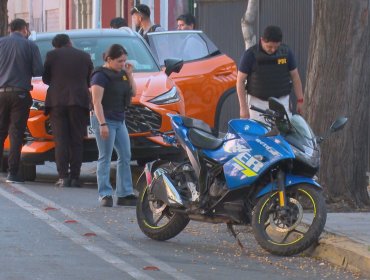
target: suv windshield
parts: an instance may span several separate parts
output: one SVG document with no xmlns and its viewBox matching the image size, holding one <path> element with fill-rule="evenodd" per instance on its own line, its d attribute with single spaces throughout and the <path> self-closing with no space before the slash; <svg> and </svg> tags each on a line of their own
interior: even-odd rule
<svg viewBox="0 0 370 280">
<path fill-rule="evenodd" d="M 128 53 L 128 59 L 134 64 L 134 72 L 155 72 L 160 70 L 151 54 L 145 45 L 140 39 L 132 37 L 122 37 L 124 36 L 117 37 L 112 36 L 108 37 L 83 37 L 77 38 L 71 37 L 72 44 L 74 47 L 89 53 L 95 67 L 104 65 L 103 54 L 112 44 L 120 44 L 124 46 Z M 51 42 L 52 38 L 45 39 L 40 39 L 34 42 L 38 45 L 43 61 L 44 61 L 47 52 L 53 49 Z"/>
<path fill-rule="evenodd" d="M 155 32 L 148 34 L 150 45 L 152 51 L 157 57 L 160 64 L 164 66 L 164 60 L 168 58 L 176 58 L 184 60 L 184 62 L 201 59 L 206 57 L 220 53 L 216 46 L 211 42 L 205 34 L 199 31 L 172 31 L 168 32 Z"/>
</svg>

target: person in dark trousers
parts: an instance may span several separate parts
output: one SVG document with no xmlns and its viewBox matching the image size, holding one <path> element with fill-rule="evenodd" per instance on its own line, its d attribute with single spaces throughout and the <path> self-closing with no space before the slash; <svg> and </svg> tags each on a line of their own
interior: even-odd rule
<svg viewBox="0 0 370 280">
<path fill-rule="evenodd" d="M 253 105 L 262 109 L 268 109 L 268 97 L 274 97 L 279 98 L 281 102 L 285 107 L 287 112 L 290 114 L 289 101 L 289 96 L 291 91 L 292 85 L 297 99 L 297 110 L 300 114 L 303 109 L 303 94 L 302 85 L 293 53 L 288 46 L 282 43 L 282 30 L 277 26 L 268 26 L 265 30 L 260 42 L 245 51 L 241 59 L 237 75 L 237 92 L 239 100 L 241 118 L 250 118 L 264 122 L 264 118 L 258 112 L 248 109 L 248 106 Z"/>
<path fill-rule="evenodd" d="M 58 34 L 53 38 L 52 43 L 55 49 L 47 53 L 44 65 L 44 73 L 42 77 L 44 83 L 49 85 L 47 92 L 45 104 L 45 114 L 50 114 L 51 125 L 55 143 L 55 157 L 59 179 L 56 184 L 65 187 L 81 187 L 81 183 L 79 179 L 83 156 L 83 139 L 87 131 L 89 112 L 90 99 L 89 90 L 90 78 L 93 68 L 93 64 L 89 55 L 86 53 L 73 47 L 68 35 L 64 34 Z"/>
<path fill-rule="evenodd" d="M 176 19 L 177 23 L 177 30 L 194 30 L 195 28 L 195 18 L 192 14 L 188 13 L 187 14 L 183 14 L 181 15 Z"/>
<path fill-rule="evenodd" d="M 137 199 L 133 192 L 132 176 L 130 167 L 131 155 L 130 141 L 128 131 L 125 122 L 125 110 L 131 101 L 131 97 L 136 95 L 136 85 L 133 76 L 133 66 L 127 62 L 127 52 L 124 47 L 118 44 L 113 44 L 104 54 L 105 64 L 101 67 L 96 68 L 92 74 L 91 83 L 92 97 L 94 110 L 91 117 L 92 126 L 95 132 L 99 155 L 97 166 L 97 176 L 99 199 L 102 207 L 113 207 L 113 191 L 110 181 L 110 168 L 112 153 L 114 148 L 118 157 L 117 161 L 116 186 L 115 194 L 117 198 L 116 204 L 124 206 L 134 206 Z"/>
<path fill-rule="evenodd" d="M 29 91 L 32 90 L 31 77 L 41 76 L 43 71 L 43 66 L 39 50 L 35 43 L 27 39 L 28 33 L 27 23 L 22 19 L 14 19 L 10 24 L 11 35 L 0 38 L 0 134 L 0 163 L 2 160 L 5 139 L 9 134 L 10 144 L 10 148 L 8 158 L 8 171 L 7 182 L 20 183 L 25 182 L 18 173 L 20 164 L 21 151 L 30 108 L 32 104 L 32 98 Z"/>
<path fill-rule="evenodd" d="M 128 25 L 126 19 L 125 19 L 121 17 L 115 17 L 117 18 L 113 18 L 110 23 L 110 27 L 113 29 L 118 29 L 122 27 L 128 27 Z"/>
<path fill-rule="evenodd" d="M 153 32 L 165 31 L 165 29 L 158 24 L 152 24 L 151 20 L 150 19 L 151 12 L 149 7 L 143 3 L 132 8 L 130 14 L 132 15 L 135 26 L 141 36 L 149 43 L 147 34 Z"/>
</svg>

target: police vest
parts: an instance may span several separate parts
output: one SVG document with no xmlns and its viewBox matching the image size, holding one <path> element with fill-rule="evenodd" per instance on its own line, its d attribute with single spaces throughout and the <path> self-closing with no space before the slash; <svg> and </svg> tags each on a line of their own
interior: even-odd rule
<svg viewBox="0 0 370 280">
<path fill-rule="evenodd" d="M 254 55 L 255 55 L 256 61 L 252 69 L 252 73 L 247 77 L 247 93 L 260 99 L 266 101 L 270 97 L 276 97 L 278 98 L 283 96 L 290 95 L 292 84 L 290 73 L 288 66 L 288 46 L 281 44 L 275 54 L 269 55 L 262 51 L 258 45 L 255 45 L 252 50 Z"/>
<path fill-rule="evenodd" d="M 127 107 L 131 104 L 132 94 L 132 90 L 127 74 L 123 69 L 119 72 L 114 71 L 105 67 L 97 67 L 93 72 L 93 76 L 96 72 L 100 72 L 104 73 L 109 80 L 109 82 L 104 89 L 104 92 L 102 100 L 103 111 L 110 111 L 121 112 L 125 111 Z"/>
<path fill-rule="evenodd" d="M 161 26 L 157 24 L 152 25 L 149 29 L 148 32 L 144 34 L 144 30 L 141 28 L 139 31 L 139 33 L 147 42 L 149 45 L 149 39 L 147 34 L 153 32 L 155 32 L 156 28 Z"/>
</svg>

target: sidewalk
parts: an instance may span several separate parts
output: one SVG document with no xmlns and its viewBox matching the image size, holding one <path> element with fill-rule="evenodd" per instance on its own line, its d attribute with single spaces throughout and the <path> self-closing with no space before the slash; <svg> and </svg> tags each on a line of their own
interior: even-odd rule
<svg viewBox="0 0 370 280">
<path fill-rule="evenodd" d="M 370 212 L 364 213 L 328 213 L 325 229 L 325 232 L 321 235 L 318 246 L 308 251 L 311 256 L 320 258 L 355 272 L 359 272 L 364 276 L 370 278 Z"/>
</svg>

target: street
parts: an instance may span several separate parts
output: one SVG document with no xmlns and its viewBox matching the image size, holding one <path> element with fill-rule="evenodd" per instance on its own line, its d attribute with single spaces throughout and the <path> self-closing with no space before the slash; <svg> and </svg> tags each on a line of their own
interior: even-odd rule
<svg viewBox="0 0 370 280">
<path fill-rule="evenodd" d="M 181 234 L 166 242 L 157 242 L 146 237 L 137 226 L 135 207 L 125 207 L 101 208 L 97 199 L 96 180 L 93 163 L 84 165 L 82 178 L 85 183 L 84 188 L 60 188 L 53 185 L 57 178 L 54 164 L 48 163 L 37 168 L 38 176 L 35 182 L 26 182 L 26 184 L 13 184 L 5 183 L 5 173 L 0 174 L 0 210 L 2 214 L 0 222 L 0 261 L 2 265 L 0 279 L 46 279 L 50 280 L 67 279 L 232 279 L 364 279 L 324 261 L 302 256 L 290 257 L 276 257 L 262 250 L 256 243 L 250 229 L 245 227 L 245 250 L 241 249 L 223 224 L 210 224 L 191 222 Z M 138 167 L 134 167 L 134 177 L 137 177 Z"/>
</svg>

